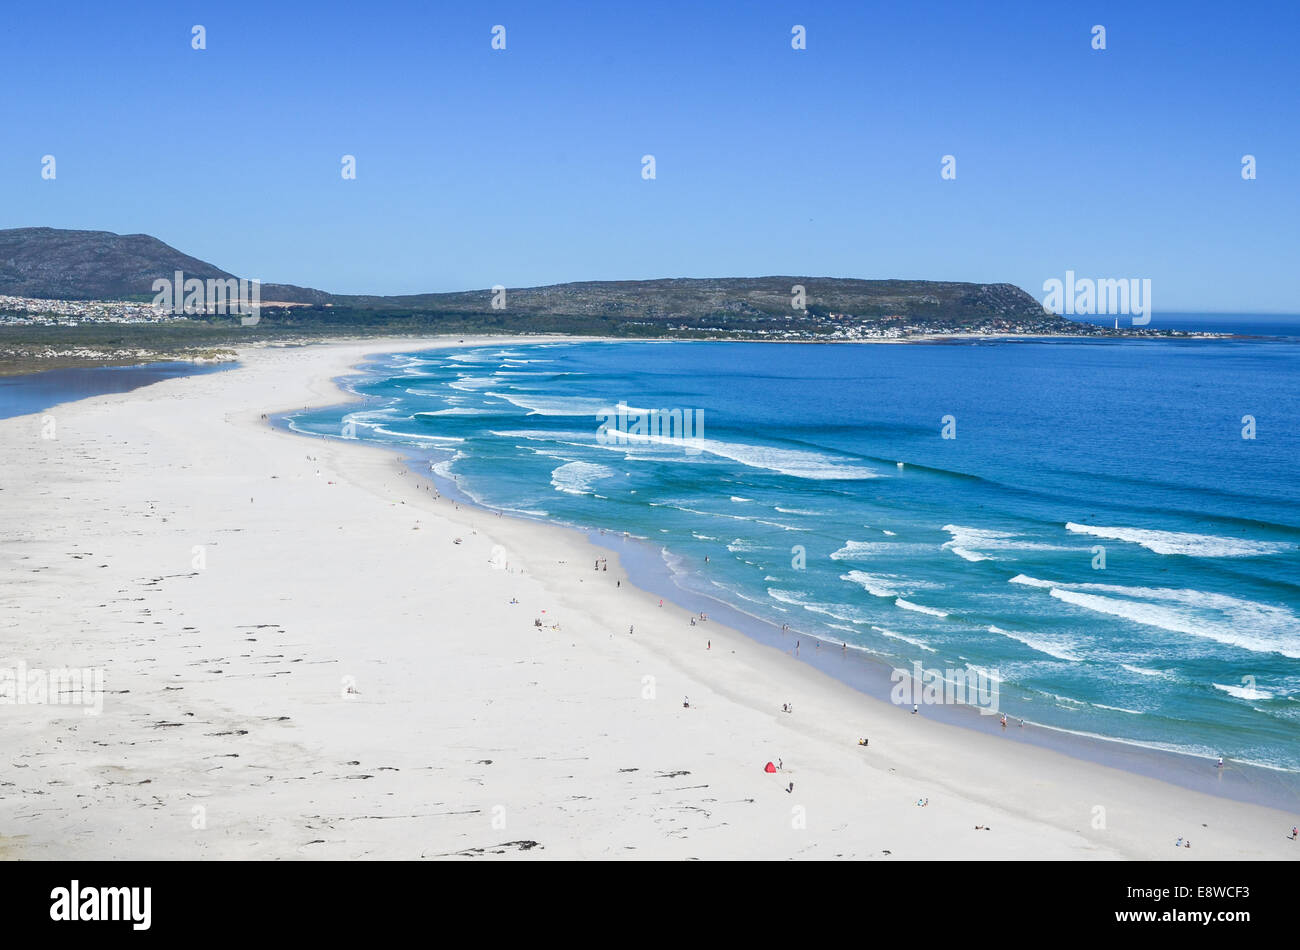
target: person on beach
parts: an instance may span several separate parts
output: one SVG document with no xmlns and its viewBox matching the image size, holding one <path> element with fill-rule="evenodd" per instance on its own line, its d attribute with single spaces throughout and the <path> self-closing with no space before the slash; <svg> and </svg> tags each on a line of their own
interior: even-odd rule
<svg viewBox="0 0 1300 950">
<path fill-rule="evenodd" d="M 689 698 L 684 696 L 683 707 L 685 708 L 689 708 Z"/>
<path fill-rule="evenodd" d="M 1005 730 L 1007 723 L 1007 719 L 1005 713 L 1001 717 L 1001 725 Z"/>
<path fill-rule="evenodd" d="M 633 635 L 633 629 L 634 629 L 633 625 L 629 625 L 629 635 Z"/>
<path fill-rule="evenodd" d="M 912 712 L 913 714 L 914 715 L 918 713 L 919 709 L 918 704 L 914 703 Z"/>
<path fill-rule="evenodd" d="M 707 640 L 709 641 L 706 641 L 707 645 L 706 648 L 707 650 L 711 650 L 711 640 Z"/>
<path fill-rule="evenodd" d="M 1291 840 L 1295 840 L 1300 837 L 1300 828 L 1294 825 L 1290 836 Z"/>
<path fill-rule="evenodd" d="M 1219 756 L 1216 767 L 1222 770 L 1223 766 L 1223 758 Z"/>
</svg>

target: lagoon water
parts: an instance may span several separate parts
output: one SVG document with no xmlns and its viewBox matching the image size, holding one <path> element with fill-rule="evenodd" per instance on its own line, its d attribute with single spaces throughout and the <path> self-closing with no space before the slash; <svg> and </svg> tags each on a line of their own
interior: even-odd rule
<svg viewBox="0 0 1300 950">
<path fill-rule="evenodd" d="M 199 364 L 183 361 L 168 361 L 145 364 L 116 366 L 71 367 L 26 374 L 0 377 L 0 419 L 38 412 L 58 404 L 101 395 L 125 392 L 159 381 L 176 377 L 223 371 L 234 367 L 232 363 Z"/>
<path fill-rule="evenodd" d="M 718 598 L 755 617 L 899 666 L 976 669 L 997 681 L 1004 712 L 1051 729 L 1288 771 L 1300 770 L 1300 342 L 1056 341 L 952 345 L 839 345 L 621 342 L 501 345 L 383 357 L 347 383 L 364 403 L 292 414 L 287 423 L 301 432 L 381 441 L 415 453 L 479 503 L 523 515 L 643 538 L 657 550 L 682 590 Z M 598 438 L 598 414 L 622 401 L 635 408 L 703 410 L 704 432 L 696 440 L 616 444 Z"/>
</svg>

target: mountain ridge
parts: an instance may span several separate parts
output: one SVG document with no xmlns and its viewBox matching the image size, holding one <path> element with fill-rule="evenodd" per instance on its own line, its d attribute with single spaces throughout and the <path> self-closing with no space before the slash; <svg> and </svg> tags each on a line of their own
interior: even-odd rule
<svg viewBox="0 0 1300 950">
<path fill-rule="evenodd" d="M 645 280 L 577 281 L 505 290 L 505 308 L 494 305 L 492 289 L 401 295 L 339 294 L 291 284 L 262 283 L 261 300 L 363 311 L 403 310 L 491 316 L 506 308 L 515 316 L 601 317 L 635 322 L 696 321 L 712 317 L 744 322 L 797 319 L 806 314 L 792 307 L 796 285 L 804 286 L 807 312 L 819 318 L 925 318 L 945 320 L 1048 318 L 1034 298 L 1013 284 L 771 275 L 745 278 L 660 278 Z M 0 295 L 79 300 L 153 296 L 152 282 L 182 269 L 187 278 L 226 280 L 238 275 L 182 252 L 151 235 L 35 227 L 0 230 Z"/>
</svg>

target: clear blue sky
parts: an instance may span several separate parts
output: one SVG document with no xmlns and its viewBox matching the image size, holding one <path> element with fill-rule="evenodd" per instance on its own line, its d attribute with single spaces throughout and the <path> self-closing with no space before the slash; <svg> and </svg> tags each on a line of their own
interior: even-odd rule
<svg viewBox="0 0 1300 950">
<path fill-rule="evenodd" d="M 1015 282 L 1041 299 L 1043 280 L 1065 275 L 1151 278 L 1155 310 L 1300 311 L 1297 279 L 1300 244 L 1300 3 L 1003 2 L 461 3 L 98 2 L 6 5 L 0 47 L 6 90 L 0 101 L 0 227 L 45 226 L 147 233 L 240 275 L 343 292 L 402 293 L 593 279 L 784 274 Z M 807 26 L 808 50 L 790 49 L 792 25 Z M 1258 180 L 1241 180 L 1242 155 L 1257 156 Z M 658 179 L 641 180 L 641 155 L 655 154 Z M 340 178 L 341 155 L 357 156 L 357 180 Z M 191 50 L 191 25 L 207 27 L 207 50 Z M 957 180 L 940 180 L 942 155 L 956 156 Z M 1107 50 L 1090 48 L 1092 25 L 1107 26 Z M 42 155 L 56 156 L 57 180 L 40 179 Z M 490 29 L 507 26 L 507 50 L 492 51 Z"/>
</svg>

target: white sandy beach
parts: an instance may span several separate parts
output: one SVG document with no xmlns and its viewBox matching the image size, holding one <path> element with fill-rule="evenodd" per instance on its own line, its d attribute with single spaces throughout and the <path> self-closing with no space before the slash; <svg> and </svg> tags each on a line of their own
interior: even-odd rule
<svg viewBox="0 0 1300 950">
<path fill-rule="evenodd" d="M 62 705 L 0 705 L 0 857 L 37 859 L 208 858 L 811 858 L 1300 859 L 1300 844 L 1284 837 L 1300 816 L 1222 799 L 918 716 L 864 695 L 713 621 L 691 628 L 687 614 L 629 586 L 613 556 L 606 573 L 591 570 L 599 551 L 577 532 L 454 506 L 382 448 L 275 432 L 261 415 L 346 398 L 331 381 L 369 353 L 423 348 L 410 340 L 245 350 L 238 370 L 168 381 L 0 422 L 0 667 L 103 667 L 107 692 L 100 716 Z M 57 438 L 42 438 L 43 417 L 54 417 Z M 781 773 L 764 774 L 766 761 L 783 761 Z"/>
</svg>

